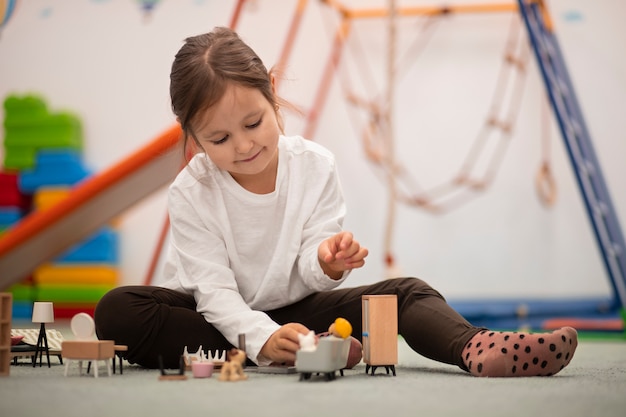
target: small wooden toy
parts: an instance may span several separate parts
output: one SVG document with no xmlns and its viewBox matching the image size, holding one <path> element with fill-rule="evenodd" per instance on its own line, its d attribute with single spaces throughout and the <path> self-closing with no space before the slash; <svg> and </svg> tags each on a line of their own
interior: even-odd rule
<svg viewBox="0 0 626 417">
<path fill-rule="evenodd" d="M 168 380 L 186 380 L 187 378 L 185 374 L 185 364 L 183 356 L 181 354 L 179 361 L 179 368 L 177 373 L 168 374 L 165 370 L 163 362 L 163 358 L 160 354 L 158 357 L 160 372 L 159 381 Z"/>
<path fill-rule="evenodd" d="M 362 297 L 363 345 L 364 358 L 363 359 L 366 364 L 366 374 L 370 369 L 373 376 L 378 366 L 384 366 L 388 375 L 390 371 L 396 376 L 395 365 L 397 363 L 398 353 L 397 342 L 398 338 L 397 309 L 397 297 L 394 293 L 393 295 L 365 295 Z"/>
<path fill-rule="evenodd" d="M 111 340 L 93 340 L 95 333 L 95 325 L 93 319 L 87 313 L 78 313 L 72 319 L 70 323 L 71 329 L 77 340 L 62 342 L 62 357 L 66 360 L 64 376 L 67 376 L 70 363 L 73 360 L 78 360 L 79 366 L 79 375 L 82 374 L 82 361 L 95 362 L 94 371 L 94 376 L 98 378 L 98 361 L 104 361 L 106 365 L 108 375 L 111 376 L 111 364 L 110 359 L 114 360 L 115 352 L 115 343 Z"/>
<path fill-rule="evenodd" d="M 94 370 L 94 376 L 98 379 L 98 366 L 97 361 L 105 361 L 108 375 L 111 376 L 111 363 L 108 359 L 113 359 L 115 352 L 114 341 L 110 340 L 100 340 L 84 341 L 64 341 L 62 347 L 62 355 L 66 362 L 64 375 L 67 376 L 69 367 L 71 360 L 78 360 L 79 366 L 79 375 L 82 374 L 82 361 L 95 362 Z"/>
<path fill-rule="evenodd" d="M 228 357 L 228 361 L 224 362 L 221 369 L 219 380 L 222 381 L 239 381 L 248 379 L 243 370 L 243 365 L 246 360 L 246 356 L 245 352 L 239 349 L 234 348 L 229 351 Z"/>
<path fill-rule="evenodd" d="M 11 352 L 11 336 L 12 304 L 12 293 L 0 293 L 0 376 L 7 376 L 10 374 Z"/>
<path fill-rule="evenodd" d="M 207 354 L 208 360 L 210 360 L 214 365 L 214 369 L 220 369 L 225 362 L 226 362 L 227 356 L 227 352 L 225 351 L 220 352 L 216 350 L 215 355 L 213 355 L 211 351 L 208 351 L 208 356 Z"/>
<path fill-rule="evenodd" d="M 213 370 L 221 369 L 221 368 L 226 359 L 227 354 L 226 351 L 215 351 L 214 355 L 209 349 L 205 355 L 201 345 L 198 350 L 194 353 L 189 353 L 187 345 L 184 348 L 183 355 L 182 355 L 184 362 L 186 370 L 192 370 L 192 366 L 193 362 L 198 360 L 203 357 L 207 361 L 213 363 Z"/>
</svg>

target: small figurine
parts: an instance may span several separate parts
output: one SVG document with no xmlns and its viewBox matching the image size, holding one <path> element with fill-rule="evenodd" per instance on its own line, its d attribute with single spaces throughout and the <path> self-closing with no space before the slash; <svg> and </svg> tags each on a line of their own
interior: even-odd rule
<svg viewBox="0 0 626 417">
<path fill-rule="evenodd" d="M 298 337 L 300 346 L 300 350 L 310 352 L 315 350 L 316 348 L 316 339 L 315 334 L 311 329 L 307 335 L 298 334 Z"/>
<path fill-rule="evenodd" d="M 352 327 L 349 321 L 345 319 L 340 317 L 335 320 L 329 327 L 328 332 L 333 335 L 340 338 L 345 339 L 352 335 Z"/>
<path fill-rule="evenodd" d="M 243 371 L 243 365 L 246 360 L 246 356 L 245 352 L 239 349 L 234 348 L 228 353 L 229 360 L 223 363 L 220 374 L 219 381 L 236 381 L 245 380 L 248 378 Z"/>
</svg>

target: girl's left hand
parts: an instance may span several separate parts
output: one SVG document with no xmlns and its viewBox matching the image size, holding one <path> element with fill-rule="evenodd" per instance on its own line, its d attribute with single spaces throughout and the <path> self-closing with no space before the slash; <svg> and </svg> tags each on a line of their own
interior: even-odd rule
<svg viewBox="0 0 626 417">
<path fill-rule="evenodd" d="M 362 267 L 365 262 L 365 258 L 368 254 L 367 248 L 361 246 L 353 237 L 351 232 L 343 231 L 323 241 L 318 248 L 318 258 L 322 269 L 326 275 L 333 279 L 340 279 L 344 271 Z"/>
</svg>

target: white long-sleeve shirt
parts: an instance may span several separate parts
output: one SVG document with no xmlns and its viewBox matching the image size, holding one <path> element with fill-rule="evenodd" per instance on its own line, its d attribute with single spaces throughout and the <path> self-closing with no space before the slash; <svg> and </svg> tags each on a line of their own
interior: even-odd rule
<svg viewBox="0 0 626 417">
<path fill-rule="evenodd" d="M 267 364 L 265 358 L 259 357 L 260 350 L 271 335 L 280 327 L 263 312 L 291 304 L 315 292 L 335 288 L 345 280 L 347 273 L 339 280 L 332 280 L 322 271 L 317 254 L 319 243 L 340 231 L 346 210 L 333 155 L 320 145 L 297 136 L 289 137 L 280 136 L 278 148 L 278 166 L 275 190 L 269 194 L 254 194 L 244 189 L 225 171 L 219 169 L 203 154 L 197 154 L 179 174 L 169 189 L 168 204 L 171 227 L 170 248 L 164 268 L 165 281 L 161 286 L 194 294 L 198 311 L 236 347 L 239 334 L 245 334 L 247 355 L 258 364 Z"/>
</svg>

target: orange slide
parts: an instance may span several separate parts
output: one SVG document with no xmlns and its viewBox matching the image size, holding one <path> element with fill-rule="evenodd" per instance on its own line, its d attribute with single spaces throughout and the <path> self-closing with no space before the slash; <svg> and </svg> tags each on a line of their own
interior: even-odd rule
<svg viewBox="0 0 626 417">
<path fill-rule="evenodd" d="M 96 231 L 112 219 L 139 201 L 171 182 L 178 173 L 184 160 L 180 144 L 181 132 L 179 125 L 175 125 L 122 161 L 108 169 L 85 180 L 76 186 L 67 197 L 47 209 L 31 213 L 0 237 L 0 291 L 5 289 L 29 276 L 40 264 L 53 258 Z"/>
</svg>

